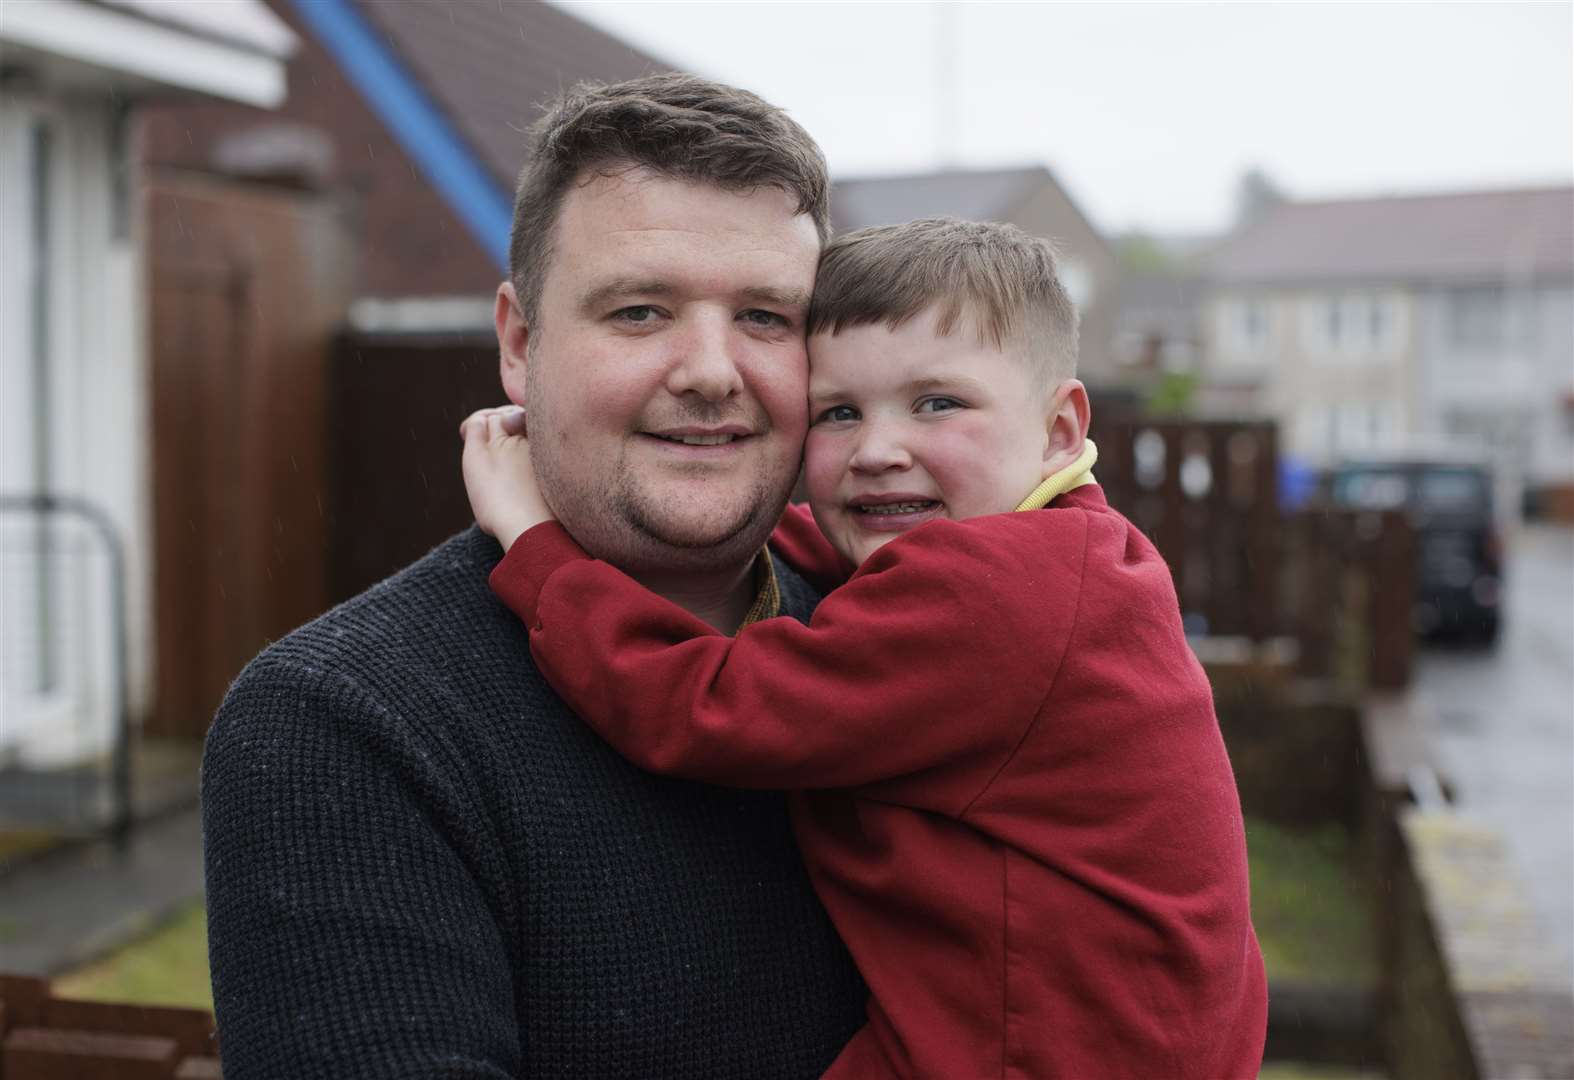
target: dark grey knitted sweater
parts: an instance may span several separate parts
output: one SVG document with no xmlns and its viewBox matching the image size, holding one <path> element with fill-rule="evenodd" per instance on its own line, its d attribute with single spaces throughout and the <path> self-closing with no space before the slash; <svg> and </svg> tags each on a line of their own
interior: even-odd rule
<svg viewBox="0 0 1574 1080">
<path fill-rule="evenodd" d="M 819 1075 L 863 1020 L 864 988 L 810 888 L 792 841 L 782 795 L 720 789 L 652 777 L 628 765 L 569 713 L 534 669 L 523 629 L 487 588 L 498 545 L 472 527 L 398 575 L 269 647 L 235 681 L 208 737 L 202 784 L 212 973 L 225 1080 L 381 1077 L 806 1078 Z M 778 563 L 785 612 L 806 618 L 816 599 L 807 586 Z"/>
</svg>

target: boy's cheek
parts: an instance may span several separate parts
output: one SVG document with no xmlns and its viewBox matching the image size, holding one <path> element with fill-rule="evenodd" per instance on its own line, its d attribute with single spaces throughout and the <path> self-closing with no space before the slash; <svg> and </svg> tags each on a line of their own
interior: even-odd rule
<svg viewBox="0 0 1574 1080">
<path fill-rule="evenodd" d="M 842 453 L 837 440 L 824 434 L 817 428 L 811 427 L 805 442 L 804 459 L 805 486 L 812 509 L 818 510 L 835 503 L 838 489 L 846 468 L 846 455 Z"/>
</svg>

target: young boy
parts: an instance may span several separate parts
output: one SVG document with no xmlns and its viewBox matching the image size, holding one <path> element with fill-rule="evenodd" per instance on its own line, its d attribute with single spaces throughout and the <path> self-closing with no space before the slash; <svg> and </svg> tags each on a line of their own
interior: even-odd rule
<svg viewBox="0 0 1574 1080">
<path fill-rule="evenodd" d="M 782 558 L 830 591 L 807 626 L 785 617 L 759 621 L 728 637 L 583 552 L 551 517 L 533 483 L 525 438 L 506 435 L 499 416 L 466 422 L 466 478 L 477 520 L 508 552 L 491 577 L 494 590 L 527 623 L 534 660 L 571 707 L 629 759 L 653 771 L 721 784 L 792 789 L 795 828 L 812 881 L 872 990 L 867 1022 L 825 1075 L 872 1077 L 1252 1080 L 1260 1064 L 1266 1021 L 1265 977 L 1249 916 L 1245 847 L 1238 799 L 1203 673 L 1186 644 L 1166 564 L 1091 482 L 1088 398 L 1075 376 L 1076 320 L 1047 245 L 1011 227 L 936 219 L 851 233 L 827 246 L 809 315 L 811 374 L 805 477 L 813 517 L 790 508 L 772 541 Z"/>
</svg>

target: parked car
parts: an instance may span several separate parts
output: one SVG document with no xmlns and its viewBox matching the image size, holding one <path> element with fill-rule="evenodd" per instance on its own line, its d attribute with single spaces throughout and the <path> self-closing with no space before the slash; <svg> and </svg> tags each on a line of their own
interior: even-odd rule
<svg viewBox="0 0 1574 1080">
<path fill-rule="evenodd" d="M 1465 634 L 1489 644 L 1496 641 L 1502 622 L 1503 548 L 1494 510 L 1492 471 L 1478 460 L 1419 457 L 1350 461 L 1334 468 L 1328 479 L 1328 491 L 1334 504 L 1362 509 L 1406 509 L 1417 540 L 1417 593 L 1412 620 L 1419 634 Z"/>
</svg>

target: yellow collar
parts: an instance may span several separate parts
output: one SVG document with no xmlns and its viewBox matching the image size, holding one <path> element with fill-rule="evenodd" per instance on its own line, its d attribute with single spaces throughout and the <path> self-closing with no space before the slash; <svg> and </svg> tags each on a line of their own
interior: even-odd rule
<svg viewBox="0 0 1574 1080">
<path fill-rule="evenodd" d="M 1019 511 L 1041 509 L 1048 505 L 1054 498 L 1077 487 L 1096 482 L 1091 471 L 1097 459 L 1097 448 L 1091 439 L 1084 439 L 1084 450 L 1077 460 L 1048 477 L 1025 499 L 1015 509 Z"/>
</svg>

